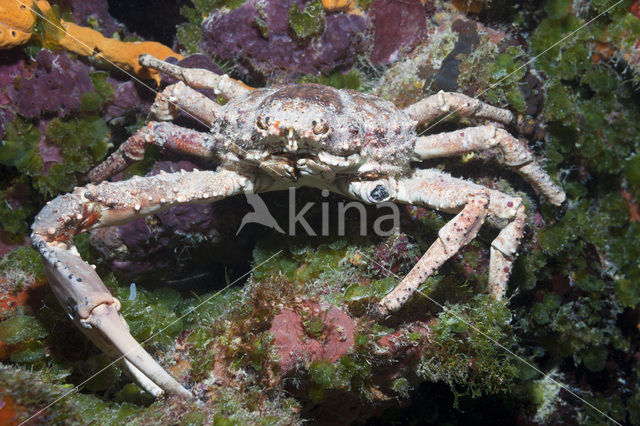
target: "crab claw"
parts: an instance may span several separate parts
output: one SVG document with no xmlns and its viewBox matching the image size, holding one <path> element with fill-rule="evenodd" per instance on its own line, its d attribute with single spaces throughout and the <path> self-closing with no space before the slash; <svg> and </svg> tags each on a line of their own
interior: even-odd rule
<svg viewBox="0 0 640 426">
<path fill-rule="evenodd" d="M 113 297 L 91 266 L 80 258 L 73 247 L 69 248 L 63 244 L 41 242 L 37 245 L 44 259 L 46 274 L 53 292 L 74 322 L 99 348 L 115 359 L 121 359 L 135 380 L 146 390 L 155 396 L 159 396 L 163 391 L 186 398 L 193 398 L 192 394 L 179 383 L 152 358 L 131 335 L 125 320 L 119 312 L 120 302 Z"/>
<path fill-rule="evenodd" d="M 98 331 L 92 340 L 103 339 L 104 344 L 97 345 L 103 347 L 107 345 L 111 346 L 141 373 L 163 390 L 187 398 L 192 398 L 192 394 L 180 384 L 159 365 L 140 345 L 131 335 L 115 304 L 101 304 L 93 309 L 89 318 L 79 321 L 86 329 Z M 139 382 L 145 379 L 138 378 Z"/>
</svg>

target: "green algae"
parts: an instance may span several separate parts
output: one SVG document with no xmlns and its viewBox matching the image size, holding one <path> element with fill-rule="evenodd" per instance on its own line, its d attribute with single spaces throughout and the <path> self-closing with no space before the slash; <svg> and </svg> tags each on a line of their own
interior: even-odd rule
<svg viewBox="0 0 640 426">
<path fill-rule="evenodd" d="M 290 26 L 293 30 L 295 34 L 299 39 L 304 40 L 321 33 L 324 28 L 325 20 L 324 9 L 320 0 L 314 0 L 311 2 L 306 4 L 302 10 L 298 7 L 296 3 L 292 1 L 289 11 L 288 17 Z"/>
<path fill-rule="evenodd" d="M 104 158 L 110 145 L 109 141 L 110 135 L 109 129 L 104 120 L 98 116 L 64 119 L 56 118 L 50 121 L 46 129 L 46 137 L 48 142 L 59 147 L 64 162 L 55 164 L 51 167 L 46 175 L 37 175 L 34 181 L 34 185 L 44 196 L 51 196 L 63 192 L 70 192 L 78 183 L 75 174 L 79 172 L 86 173 L 100 160 Z"/>
<path fill-rule="evenodd" d="M 514 383 L 517 376 L 516 360 L 495 343 L 499 342 L 502 346 L 513 347 L 516 343 L 510 323 L 512 315 L 503 302 L 490 300 L 489 295 L 475 295 L 471 303 L 454 305 L 446 308 L 438 316 L 438 322 L 433 328 L 433 337 L 436 344 L 427 347 L 418 367 L 417 373 L 431 381 L 444 381 L 460 391 L 467 392 L 475 398 L 485 394 L 498 394 L 509 390 Z"/>
<path fill-rule="evenodd" d="M 366 384 L 366 378 L 370 376 L 371 372 L 371 366 L 366 363 L 363 359 L 357 359 L 353 356 L 343 355 L 339 359 L 335 364 L 323 359 L 311 362 L 307 368 L 311 383 L 309 390 L 309 396 L 314 402 L 319 403 L 326 399 L 327 391 L 332 390 L 349 391 L 357 393 L 366 392 L 363 386 Z"/>
<path fill-rule="evenodd" d="M 180 310 L 183 299 L 177 291 L 166 287 L 153 290 L 148 290 L 138 286 L 135 291 L 135 299 L 131 293 L 132 287 L 117 287 L 112 277 L 108 283 L 115 289 L 115 293 L 122 303 L 121 311 L 129 325 L 131 333 L 138 341 L 145 341 L 152 339 L 153 344 L 167 345 L 173 341 L 184 327 L 180 314 Z"/>
<path fill-rule="evenodd" d="M 95 92 L 85 92 L 81 97 L 81 106 L 84 111 L 89 112 L 93 112 L 97 111 L 101 108 L 103 100 L 99 94 Z"/>
<path fill-rule="evenodd" d="M 30 164 L 38 161 L 33 158 L 37 155 L 37 148 L 40 137 L 40 131 L 30 123 L 17 117 L 16 119 L 6 125 L 5 135 L 0 145 L 0 164 L 17 168 L 22 171 L 29 172 L 36 168 Z"/>
<path fill-rule="evenodd" d="M 523 114 L 527 107 L 525 97 L 519 86 L 527 73 L 527 67 L 525 63 L 526 54 L 519 46 L 509 46 L 502 53 L 495 44 L 489 42 L 486 35 L 480 35 L 480 45 L 470 54 L 463 57 L 459 67 L 460 73 L 457 79 L 460 88 L 476 88 L 476 93 L 468 93 L 485 98 L 488 102 L 495 106 L 510 107 Z"/>
<path fill-rule="evenodd" d="M 195 8 L 184 5 L 180 7 L 180 15 L 186 19 L 186 22 L 178 25 L 176 32 L 177 39 L 178 39 L 182 48 L 181 51 L 182 54 L 190 54 L 199 53 L 200 49 L 198 45 L 202 36 L 201 24 L 203 19 L 202 17 Z"/>
<path fill-rule="evenodd" d="M 491 89 L 487 94 L 487 98 L 491 104 L 501 104 L 501 97 L 506 99 L 509 105 L 518 112 L 523 113 L 526 111 L 526 100 L 524 94 L 520 89 L 518 83 L 526 76 L 526 68 L 523 60 L 524 56 L 524 51 L 518 47 L 510 46 L 505 53 L 496 54 L 494 62 L 489 65 L 489 77 L 488 84 Z"/>
<path fill-rule="evenodd" d="M 313 338 L 317 338 L 321 336 L 325 329 L 325 325 L 324 318 L 320 315 L 311 315 L 306 318 L 303 313 L 303 327 L 307 335 Z"/>
<path fill-rule="evenodd" d="M 361 86 L 361 81 L 359 72 L 355 70 L 352 70 L 347 73 L 336 72 L 326 76 L 325 75 L 313 76 L 312 75 L 303 77 L 300 81 L 300 83 L 313 83 L 325 85 L 340 89 L 347 88 L 345 89 L 359 90 Z"/>
<path fill-rule="evenodd" d="M 37 17 L 36 24 L 33 29 L 33 35 L 32 39 L 37 39 L 40 45 L 44 48 L 53 50 L 59 47 L 59 41 L 65 36 L 66 32 L 62 24 L 60 7 L 54 4 L 48 9 L 46 13 L 43 13 L 35 3 L 32 7 Z"/>
<path fill-rule="evenodd" d="M 564 18 L 567 14 L 571 5 L 571 0 L 553 0 L 545 2 L 544 10 L 547 14 L 550 19 L 559 19 Z"/>
<path fill-rule="evenodd" d="M 113 100 L 113 96 L 115 92 L 114 86 L 107 81 L 109 77 L 109 73 L 102 71 L 94 71 L 89 74 L 90 79 L 94 87 L 95 93 L 100 97 L 101 101 L 101 106 Z"/>
<path fill-rule="evenodd" d="M 358 7 L 364 10 L 367 10 L 373 2 L 373 0 L 356 0 L 356 5 L 357 3 Z"/>
<path fill-rule="evenodd" d="M 28 225 L 26 221 L 30 214 L 30 210 L 23 206 L 21 206 L 15 209 L 5 200 L 0 200 L 0 225 L 3 230 L 15 236 L 22 236 L 28 232 Z"/>
<path fill-rule="evenodd" d="M 25 280 L 31 281 L 44 279 L 44 266 L 39 253 L 34 249 L 30 247 L 18 247 L 0 259 L 0 277 L 11 280 L 15 289 L 19 289 Z"/>
<path fill-rule="evenodd" d="M 391 389 L 404 398 L 408 398 L 410 396 L 410 392 L 411 388 L 407 379 L 403 377 L 401 377 L 394 380 L 391 385 Z"/>
<path fill-rule="evenodd" d="M 44 339 L 48 334 L 44 326 L 37 321 L 34 317 L 26 315 L 11 318 L 4 321 L 0 322 L 0 340 L 6 344 L 14 345 L 29 339 Z"/>
<path fill-rule="evenodd" d="M 79 118 L 63 119 L 56 118 L 50 121 L 44 135 L 48 143 L 59 147 L 63 162 L 54 164 L 45 173 L 42 157 L 38 151 L 38 146 L 43 135 L 40 129 L 19 117 L 6 125 L 6 134 L 0 146 L 0 163 L 14 168 L 22 175 L 12 179 L 12 184 L 30 184 L 43 197 L 47 198 L 62 192 L 68 192 L 78 184 L 76 173 L 84 173 L 104 157 L 109 146 L 109 130 L 104 120 L 96 116 L 88 116 Z M 38 204 L 37 199 L 32 198 L 17 208 L 12 208 L 6 200 L 0 200 L 0 222 L 4 230 L 16 236 L 27 232 L 26 219 L 32 217 Z M 100 108 L 104 100 L 97 92 L 89 92 L 89 96 L 83 99 L 84 106 L 94 111 Z M 1 195 L 6 196 L 7 192 L 3 191 Z M 10 183 L 6 190 L 12 189 Z M 102 94 L 108 89 L 102 88 Z"/>
<path fill-rule="evenodd" d="M 41 421 L 45 415 L 48 424 L 85 424 L 95 422 L 103 424 L 117 424 L 135 412 L 136 407 L 130 404 L 121 404 L 109 405 L 96 396 L 80 394 L 72 391 L 67 397 L 70 388 L 61 381 L 64 375 L 48 374 L 39 374 L 22 368 L 0 364 L 0 395 L 10 395 L 18 406 L 22 407 L 25 411 L 19 412 L 20 420 L 25 421 L 28 417 L 27 413 L 35 415 L 39 410 L 49 404 L 53 404 L 46 412 L 39 415 L 36 420 Z"/>
</svg>

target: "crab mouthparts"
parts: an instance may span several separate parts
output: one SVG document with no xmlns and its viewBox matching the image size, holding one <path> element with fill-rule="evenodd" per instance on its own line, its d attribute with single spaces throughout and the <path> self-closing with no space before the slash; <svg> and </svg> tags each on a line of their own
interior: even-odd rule
<svg viewBox="0 0 640 426">
<path fill-rule="evenodd" d="M 293 160 L 305 158 L 316 159 L 318 158 L 318 153 L 306 148 L 299 148 L 296 142 L 293 148 L 288 146 L 287 146 L 282 150 L 270 152 L 272 157 L 286 158 L 288 160 Z"/>
<path fill-rule="evenodd" d="M 297 139 L 294 135 L 293 129 L 289 129 L 287 136 L 287 144 L 285 147 L 285 151 L 294 152 L 298 151 L 298 143 Z"/>
</svg>

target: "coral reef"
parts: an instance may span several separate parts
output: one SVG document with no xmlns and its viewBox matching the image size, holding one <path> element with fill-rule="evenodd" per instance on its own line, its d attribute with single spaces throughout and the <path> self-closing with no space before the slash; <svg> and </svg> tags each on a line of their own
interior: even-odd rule
<svg viewBox="0 0 640 426">
<path fill-rule="evenodd" d="M 22 50 L 18 48 L 4 52 L 0 61 L 0 133 L 2 137 L 0 160 L 2 187 L 0 191 L 0 251 L 4 254 L 17 244 L 23 244 L 28 221 L 41 207 L 42 202 L 54 195 L 69 190 L 78 184 L 80 176 L 104 156 L 111 143 L 128 134 L 127 127 L 141 123 L 153 93 L 144 93 L 130 81 L 123 81 L 121 74 L 114 78 L 104 71 L 98 71 L 85 61 L 77 59 L 63 51 L 54 52 L 31 44 Z"/>
<path fill-rule="evenodd" d="M 523 1 L 508 9 L 499 1 L 351 2 L 200 0 L 182 10 L 190 19 L 177 29 L 177 46 L 187 52 L 203 50 L 206 55 L 183 59 L 181 63 L 250 77 L 253 84 L 291 80 L 311 81 L 374 92 L 402 106 L 440 90 L 457 90 L 516 112 L 519 123 L 511 131 L 528 140 L 534 153 L 544 158 L 569 195 L 566 212 L 556 211 L 516 177 L 496 166 L 492 152 L 427 163 L 524 199 L 528 214 L 527 233 L 510 281 L 508 301 L 495 302 L 485 295 L 488 248 L 497 231 L 488 227 L 424 285 L 399 314 L 378 322 L 366 316 L 367 308 L 384 296 L 427 248 L 449 216 L 420 207 L 401 207 L 401 232 L 390 237 L 358 236 L 358 215 L 348 216 L 346 236 L 306 236 L 288 237 L 252 224 L 236 235 L 239 220 L 248 209 L 243 196 L 210 206 L 184 207 L 76 239 L 83 257 L 90 259 L 121 304 L 134 337 L 206 403 L 198 405 L 171 398 L 152 401 L 72 326 L 46 285 L 37 251 L 23 246 L 30 221 L 47 200 L 79 183 L 88 169 L 144 122 L 151 96 L 133 82 L 67 54 L 21 45 L 0 57 L 0 253 L 0 424 L 24 420 L 90 377 L 83 389 L 58 401 L 34 420 L 43 423 L 177 423 L 186 424 L 399 423 L 605 423 L 607 416 L 623 424 L 640 425 L 640 388 L 638 382 L 640 303 L 640 217 L 637 210 L 640 191 L 640 111 L 634 56 L 638 35 L 637 1 L 627 0 L 558 45 L 558 41 L 613 5 L 602 1 L 547 0 L 539 7 Z M 143 161 L 122 176 L 194 167 L 150 150 Z M 315 190 L 299 191 L 298 205 L 314 203 L 305 215 L 314 230 L 322 224 L 324 209 Z M 106 37 L 111 24 L 103 4 L 74 13 L 79 24 L 90 26 L 92 11 Z M 284 222 L 289 214 L 288 194 L 272 193 L 263 197 L 275 218 Z M 455 130 L 457 122 L 446 117 L 424 132 Z M 330 213 L 345 199 L 333 194 L 325 199 Z M 22 29 L 18 13 L 13 22 L 2 15 L 6 28 Z M 235 36 L 224 42 L 220 34 L 237 27 Z M 399 16 L 406 20 L 402 28 L 388 27 Z M 372 222 L 378 211 L 369 207 L 366 214 Z M 225 47 L 213 46 L 213 33 L 221 40 Z M 564 386 L 584 400 L 567 395 Z"/>
</svg>

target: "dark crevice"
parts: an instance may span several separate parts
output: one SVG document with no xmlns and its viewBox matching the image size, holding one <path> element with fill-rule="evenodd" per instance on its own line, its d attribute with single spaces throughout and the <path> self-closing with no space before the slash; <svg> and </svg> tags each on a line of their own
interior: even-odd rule
<svg viewBox="0 0 640 426">
<path fill-rule="evenodd" d="M 184 5 L 191 5 L 190 0 L 179 0 L 175 1 L 159 0 L 151 2 L 143 0 L 109 0 L 109 13 L 116 19 L 126 25 L 126 28 L 147 40 L 160 42 L 168 46 L 172 46 L 174 42 L 176 31 L 176 26 L 186 20 L 180 13 L 180 8 Z"/>
</svg>

